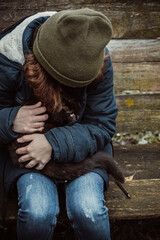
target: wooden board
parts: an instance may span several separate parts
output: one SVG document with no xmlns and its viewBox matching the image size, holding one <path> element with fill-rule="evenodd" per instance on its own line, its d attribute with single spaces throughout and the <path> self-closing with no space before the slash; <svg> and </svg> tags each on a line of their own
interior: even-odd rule
<svg viewBox="0 0 160 240">
<path fill-rule="evenodd" d="M 145 62 L 141 62 L 139 63 L 113 63 L 114 75 L 114 83 L 115 93 L 118 94 L 123 94 L 128 91 L 130 91 L 134 93 L 148 92 L 152 91 L 159 91 L 160 93 L 160 63 L 158 62 L 149 62 L 151 63 Z"/>
<path fill-rule="evenodd" d="M 116 100 L 119 111 L 117 119 L 117 132 L 123 132 L 136 133 L 136 131 L 146 131 L 144 130 L 153 131 L 159 131 L 160 123 L 160 94 L 137 94 L 133 95 L 122 95 L 116 96 Z"/>
<path fill-rule="evenodd" d="M 150 62 L 160 62 L 160 39 L 126 39 L 128 40 L 120 39 L 112 39 L 107 46 L 110 52 L 113 64 L 114 63 L 131 63 Z"/>
<path fill-rule="evenodd" d="M 123 170 L 124 172 L 126 177 L 132 176 L 133 180 L 150 179 L 159 179 L 160 177 L 160 144 L 137 145 L 117 146 L 114 143 L 114 155 L 115 159 L 119 164 Z"/>
<path fill-rule="evenodd" d="M 152 93 L 154 94 L 138 94 L 130 95 L 132 94 L 126 95 L 117 95 L 116 98 L 116 102 L 120 112 L 123 111 L 144 110 L 152 110 L 157 111 L 155 110 L 160 110 L 160 94 Z"/>
<path fill-rule="evenodd" d="M 160 94 L 137 94 L 133 95 L 122 95 L 116 96 L 116 100 L 119 111 L 117 119 L 117 133 L 123 133 L 127 132 L 132 133 L 136 133 L 136 131 L 146 131 L 144 130 L 153 131 L 159 131 L 160 127 Z"/>
<path fill-rule="evenodd" d="M 160 144 L 153 144 L 149 145 L 138 145 L 118 146 L 114 146 L 115 154 L 115 160 L 119 162 L 120 165 L 124 170 L 126 178 L 126 182 L 124 186 L 128 193 L 131 195 L 131 199 L 126 198 L 126 197 L 113 181 L 110 182 L 110 187 L 108 191 L 109 192 L 105 192 L 106 201 L 106 205 L 109 209 L 109 214 L 111 219 L 126 219 L 139 218 L 160 217 Z"/>
<path fill-rule="evenodd" d="M 108 48 L 111 54 L 113 65 L 114 74 L 114 78 L 115 94 L 124 94 L 127 92 L 136 93 L 147 92 L 160 91 L 160 40 L 142 40 L 134 39 L 132 40 L 111 40 L 108 46 Z"/>
<path fill-rule="evenodd" d="M 114 32 L 113 34 L 113 38 L 123 38 L 127 39 L 138 38 L 144 39 L 145 38 L 155 38 L 159 37 L 160 25 L 160 4 L 159 0 L 135 1 L 124 1 L 118 0 L 114 1 L 106 0 L 107 1 L 99 0 L 79 0 L 75 1 L 65 0 L 48 1 L 40 0 L 38 1 L 34 0 L 30 1 L 26 0 L 22 1 L 20 0 L 6 1 L 0 0 L 0 15 L 1 25 L 0 30 L 12 24 L 21 18 L 27 15 L 33 14 L 39 11 L 54 10 L 75 9 L 84 7 L 88 7 L 102 12 L 109 17 L 113 25 Z"/>
<path fill-rule="evenodd" d="M 154 131 L 158 130 L 159 132 L 160 120 L 160 110 L 149 110 L 145 111 L 142 109 L 143 110 L 133 111 L 120 111 L 117 118 L 117 132 L 134 132 L 143 130 L 144 131 Z"/>
<path fill-rule="evenodd" d="M 131 199 L 127 199 L 120 189 L 116 186 L 114 182 L 110 182 L 110 187 L 108 192 L 105 192 L 106 204 L 109 210 L 109 213 L 110 219 L 133 219 L 142 218 L 140 219 L 147 218 L 160 217 L 160 179 L 148 179 L 150 180 L 144 179 L 146 180 L 134 180 L 125 184 L 124 185 L 124 186 L 131 196 Z"/>
</svg>

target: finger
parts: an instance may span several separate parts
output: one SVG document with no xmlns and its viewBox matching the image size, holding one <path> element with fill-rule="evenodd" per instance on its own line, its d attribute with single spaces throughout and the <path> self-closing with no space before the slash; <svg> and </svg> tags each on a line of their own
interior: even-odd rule
<svg viewBox="0 0 160 240">
<path fill-rule="evenodd" d="M 30 109 L 34 109 L 40 107 L 42 104 L 42 102 L 38 101 L 40 102 L 35 103 L 37 104 L 29 105 L 25 105 L 26 108 Z"/>
<path fill-rule="evenodd" d="M 33 124 L 34 129 L 35 128 L 39 128 L 44 127 L 44 124 L 46 123 L 42 122 L 36 122 L 34 123 Z"/>
<path fill-rule="evenodd" d="M 18 144 L 19 143 L 22 143 L 32 141 L 34 137 L 33 134 L 29 134 L 31 135 L 25 135 L 17 139 Z"/>
<path fill-rule="evenodd" d="M 42 132 L 44 129 L 44 127 L 42 127 L 38 129 L 37 128 L 36 132 Z"/>
<path fill-rule="evenodd" d="M 17 154 L 27 154 L 28 153 L 27 148 L 28 147 L 20 147 L 22 148 L 18 148 L 16 151 Z"/>
<path fill-rule="evenodd" d="M 47 120 L 48 118 L 48 114 L 42 114 L 44 115 L 39 115 L 34 117 L 33 122 L 43 122 Z"/>
<path fill-rule="evenodd" d="M 36 161 L 32 160 L 27 164 L 26 163 L 25 168 L 32 168 L 38 163 Z"/>
<path fill-rule="evenodd" d="M 31 160 L 31 158 L 29 154 L 26 154 L 22 156 L 17 160 L 21 163 Z"/>
<path fill-rule="evenodd" d="M 41 170 L 45 167 L 44 166 L 43 164 L 38 164 L 38 166 L 34 168 L 37 170 Z"/>
<path fill-rule="evenodd" d="M 39 115 L 45 113 L 47 109 L 46 108 L 44 105 L 43 107 L 39 107 L 32 110 L 32 115 Z"/>
<path fill-rule="evenodd" d="M 44 128 L 45 127 L 41 127 L 39 128 L 30 128 L 25 132 L 30 134 L 32 133 L 41 132 L 42 132 Z M 18 140 L 17 139 L 17 141 L 18 141 Z"/>
</svg>

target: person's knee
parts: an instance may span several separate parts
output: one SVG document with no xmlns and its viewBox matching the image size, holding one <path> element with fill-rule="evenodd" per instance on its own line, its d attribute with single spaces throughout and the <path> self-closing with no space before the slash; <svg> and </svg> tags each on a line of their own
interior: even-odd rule
<svg viewBox="0 0 160 240">
<path fill-rule="evenodd" d="M 18 182 L 18 189 L 19 193 L 18 202 L 19 207 L 18 216 L 18 220 L 22 221 L 27 223 L 29 221 L 33 223 L 31 224 L 37 225 L 41 222 L 48 224 L 48 223 L 55 224 L 56 224 L 57 216 L 59 212 L 58 194 L 57 193 L 56 187 L 47 179 L 39 174 L 34 174 L 34 177 L 30 174 L 25 174 Z"/>
<path fill-rule="evenodd" d="M 28 198 L 23 200 L 23 201 L 20 205 L 19 211 L 18 212 L 18 216 L 19 220 L 20 220 L 27 223 L 29 221 L 31 225 L 35 226 L 36 225 L 38 226 L 40 223 L 56 225 L 57 217 L 59 210 L 58 206 L 51 206 L 51 204 L 45 199 L 47 198 L 38 198 L 32 197 L 34 198 Z"/>
<path fill-rule="evenodd" d="M 101 217 L 108 215 L 108 210 L 106 206 L 104 204 L 102 200 L 95 199 L 90 196 L 88 196 L 84 198 L 86 199 L 75 199 L 75 203 L 71 202 L 68 205 L 67 209 L 69 217 L 74 221 L 74 220 L 83 219 L 84 222 L 95 222 L 93 223 L 100 221 Z"/>
</svg>

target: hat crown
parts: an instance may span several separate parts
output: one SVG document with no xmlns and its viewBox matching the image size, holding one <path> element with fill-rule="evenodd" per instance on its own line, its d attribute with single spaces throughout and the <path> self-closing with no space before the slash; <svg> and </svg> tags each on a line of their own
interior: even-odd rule
<svg viewBox="0 0 160 240">
<path fill-rule="evenodd" d="M 104 48 L 111 38 L 112 34 L 112 27 L 110 22 L 108 18 L 103 14 L 93 10 L 86 8 L 85 9 L 73 10 L 67 10 L 59 12 L 52 16 L 44 23 L 43 23 L 38 32 L 38 36 L 36 38 L 33 49 L 34 53 L 38 60 L 46 70 L 50 74 L 57 80 L 66 85 L 75 87 L 88 85 L 97 75 L 99 71 L 103 61 L 104 55 Z"/>
</svg>

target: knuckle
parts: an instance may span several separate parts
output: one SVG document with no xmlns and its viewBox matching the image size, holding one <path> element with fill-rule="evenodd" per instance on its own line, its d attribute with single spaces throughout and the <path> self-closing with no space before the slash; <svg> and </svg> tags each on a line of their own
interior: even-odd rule
<svg viewBox="0 0 160 240">
<path fill-rule="evenodd" d="M 26 151 L 29 152 L 31 151 L 31 147 L 29 145 L 26 147 Z"/>
<path fill-rule="evenodd" d="M 33 115 L 33 110 L 29 110 L 28 114 L 31 115 Z"/>
<path fill-rule="evenodd" d="M 43 122 L 41 122 L 40 126 L 41 124 L 41 127 L 43 127 L 45 123 Z"/>
<path fill-rule="evenodd" d="M 35 165 L 33 163 L 29 163 L 27 166 L 29 168 L 31 168 Z"/>
<path fill-rule="evenodd" d="M 22 141 L 25 141 L 25 136 L 23 136 L 21 137 Z M 26 128 L 25 129 L 26 131 Z"/>
<path fill-rule="evenodd" d="M 36 162 L 41 162 L 39 157 L 36 157 L 35 161 L 36 159 Z"/>
<path fill-rule="evenodd" d="M 41 161 L 41 165 L 44 167 L 46 165 L 45 161 Z"/>
<path fill-rule="evenodd" d="M 19 160 L 20 163 L 23 162 L 23 158 L 22 156 Z"/>
<path fill-rule="evenodd" d="M 31 152 L 30 155 L 31 158 L 34 159 L 35 159 L 35 154 Z"/>
<path fill-rule="evenodd" d="M 28 126 L 24 126 L 23 131 L 25 133 L 27 133 L 28 128 L 26 127 Z M 24 137 L 21 138 L 24 140 Z"/>
<path fill-rule="evenodd" d="M 45 120 L 49 119 L 48 118 L 48 114 L 45 114 Z"/>
<path fill-rule="evenodd" d="M 32 122 L 32 117 L 30 115 L 28 118 L 28 124 Z"/>
<path fill-rule="evenodd" d="M 45 112 L 47 110 L 46 107 L 43 107 L 43 111 Z"/>
<path fill-rule="evenodd" d="M 42 170 L 43 169 L 43 165 L 42 164 L 39 168 L 39 170 Z"/>
<path fill-rule="evenodd" d="M 43 164 L 44 166 L 45 162 L 42 158 L 41 163 L 42 164 Z"/>
</svg>

